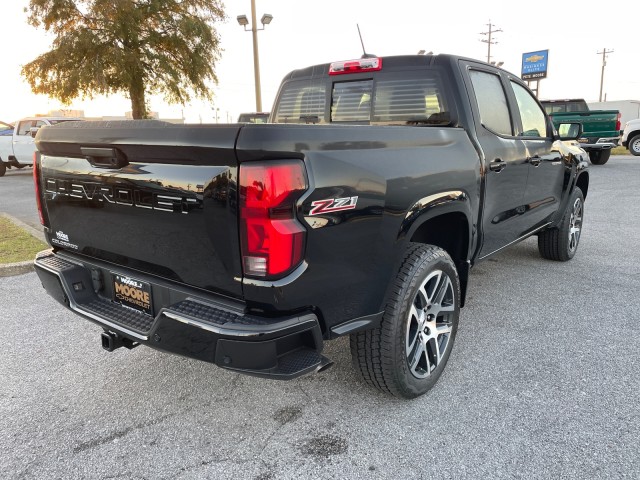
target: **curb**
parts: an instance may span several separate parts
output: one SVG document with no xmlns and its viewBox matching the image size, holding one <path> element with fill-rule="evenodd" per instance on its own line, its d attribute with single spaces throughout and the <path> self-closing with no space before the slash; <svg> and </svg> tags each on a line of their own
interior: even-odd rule
<svg viewBox="0 0 640 480">
<path fill-rule="evenodd" d="M 34 265 L 33 260 L 21 262 L 1 265 L 0 266 L 0 277 L 7 277 L 19 275 L 34 271 Z M 4 212 L 0 212 L 0 216 L 6 218 L 17 226 L 21 228 L 34 237 L 46 244 L 47 243 L 43 232 L 36 229 L 16 218 Z"/>
<path fill-rule="evenodd" d="M 0 278 L 5 277 L 15 276 L 27 273 L 34 271 L 34 261 L 26 261 L 22 262 L 0 265 Z"/>
</svg>

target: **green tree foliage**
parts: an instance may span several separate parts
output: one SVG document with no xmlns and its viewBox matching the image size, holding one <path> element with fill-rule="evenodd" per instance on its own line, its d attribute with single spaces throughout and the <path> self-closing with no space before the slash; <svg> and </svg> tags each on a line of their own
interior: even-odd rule
<svg viewBox="0 0 640 480">
<path fill-rule="evenodd" d="M 221 0 L 30 0 L 28 10 L 30 24 L 37 28 L 42 27 L 54 36 L 52 49 L 24 66 L 21 71 L 34 92 L 48 95 L 66 104 L 79 97 L 83 98 L 95 95 L 123 92 L 130 98 L 134 118 L 145 118 L 147 114 L 146 93 L 162 93 L 169 102 L 185 104 L 194 96 L 211 100 L 212 96 L 211 85 L 217 81 L 214 67 L 221 54 L 220 39 L 213 25 L 225 18 Z"/>
</svg>

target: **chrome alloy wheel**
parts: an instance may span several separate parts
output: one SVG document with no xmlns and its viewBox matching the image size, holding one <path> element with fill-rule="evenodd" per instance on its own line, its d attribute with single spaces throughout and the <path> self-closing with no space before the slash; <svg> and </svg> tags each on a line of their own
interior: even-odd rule
<svg viewBox="0 0 640 480">
<path fill-rule="evenodd" d="M 410 309 L 407 321 L 405 351 L 407 363 L 413 376 L 420 379 L 428 377 L 440 364 L 448 348 L 451 335 L 456 302 L 453 284 L 448 275 L 440 270 L 434 270 L 427 277 L 421 285 L 417 292 Z"/>
<path fill-rule="evenodd" d="M 577 248 L 579 241 L 582 226 L 583 208 L 582 200 L 580 198 L 576 198 L 573 205 L 570 218 L 569 225 L 569 251 L 573 253 Z"/>
</svg>

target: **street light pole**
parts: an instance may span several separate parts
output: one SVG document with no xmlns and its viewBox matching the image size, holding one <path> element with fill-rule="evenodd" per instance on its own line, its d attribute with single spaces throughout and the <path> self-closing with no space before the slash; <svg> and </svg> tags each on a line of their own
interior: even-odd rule
<svg viewBox="0 0 640 480">
<path fill-rule="evenodd" d="M 261 88 L 260 79 L 259 54 L 258 45 L 258 38 L 257 34 L 259 30 L 264 30 L 266 25 L 267 25 L 272 21 L 273 16 L 269 14 L 265 14 L 261 17 L 262 28 L 257 27 L 255 0 L 251 0 L 251 26 L 250 30 L 252 32 L 254 69 L 255 83 L 256 112 L 262 112 Z M 243 27 L 245 31 L 249 31 L 247 27 L 249 20 L 245 15 L 239 15 L 237 18 L 239 25 Z"/>
<path fill-rule="evenodd" d="M 615 51 L 613 50 L 607 50 L 605 46 L 602 52 L 597 52 L 597 54 L 602 54 L 602 65 L 601 76 L 600 89 L 599 102 L 602 102 L 603 88 L 604 74 L 606 63 L 606 55 Z"/>
<path fill-rule="evenodd" d="M 261 88 L 260 81 L 259 53 L 258 48 L 257 24 L 256 17 L 255 0 L 251 0 L 252 29 L 253 43 L 254 69 L 255 83 L 256 112 L 262 112 Z"/>
</svg>

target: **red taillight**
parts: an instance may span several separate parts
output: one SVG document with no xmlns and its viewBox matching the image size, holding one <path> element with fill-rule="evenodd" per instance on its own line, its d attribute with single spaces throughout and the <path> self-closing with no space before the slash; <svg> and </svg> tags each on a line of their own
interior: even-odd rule
<svg viewBox="0 0 640 480">
<path fill-rule="evenodd" d="M 618 112 L 616 126 L 615 130 L 619 132 L 621 129 L 621 114 L 622 113 Z"/>
<path fill-rule="evenodd" d="M 41 224 L 44 226 L 45 225 L 43 213 L 41 194 L 40 187 L 39 177 L 38 152 L 34 152 L 32 170 L 33 168 L 33 177 L 35 190 L 35 194 L 38 212 Z"/>
<path fill-rule="evenodd" d="M 306 229 L 295 219 L 295 205 L 297 200 L 307 187 L 304 165 L 301 161 L 293 160 L 264 163 L 245 163 L 240 166 L 239 182 L 240 186 L 240 232 L 244 273 L 251 276 L 264 277 L 284 276 L 302 261 Z"/>
<path fill-rule="evenodd" d="M 364 58 L 362 59 L 336 62 L 330 63 L 329 75 L 335 75 L 375 71 L 381 70 L 382 66 L 382 58 Z"/>
</svg>

